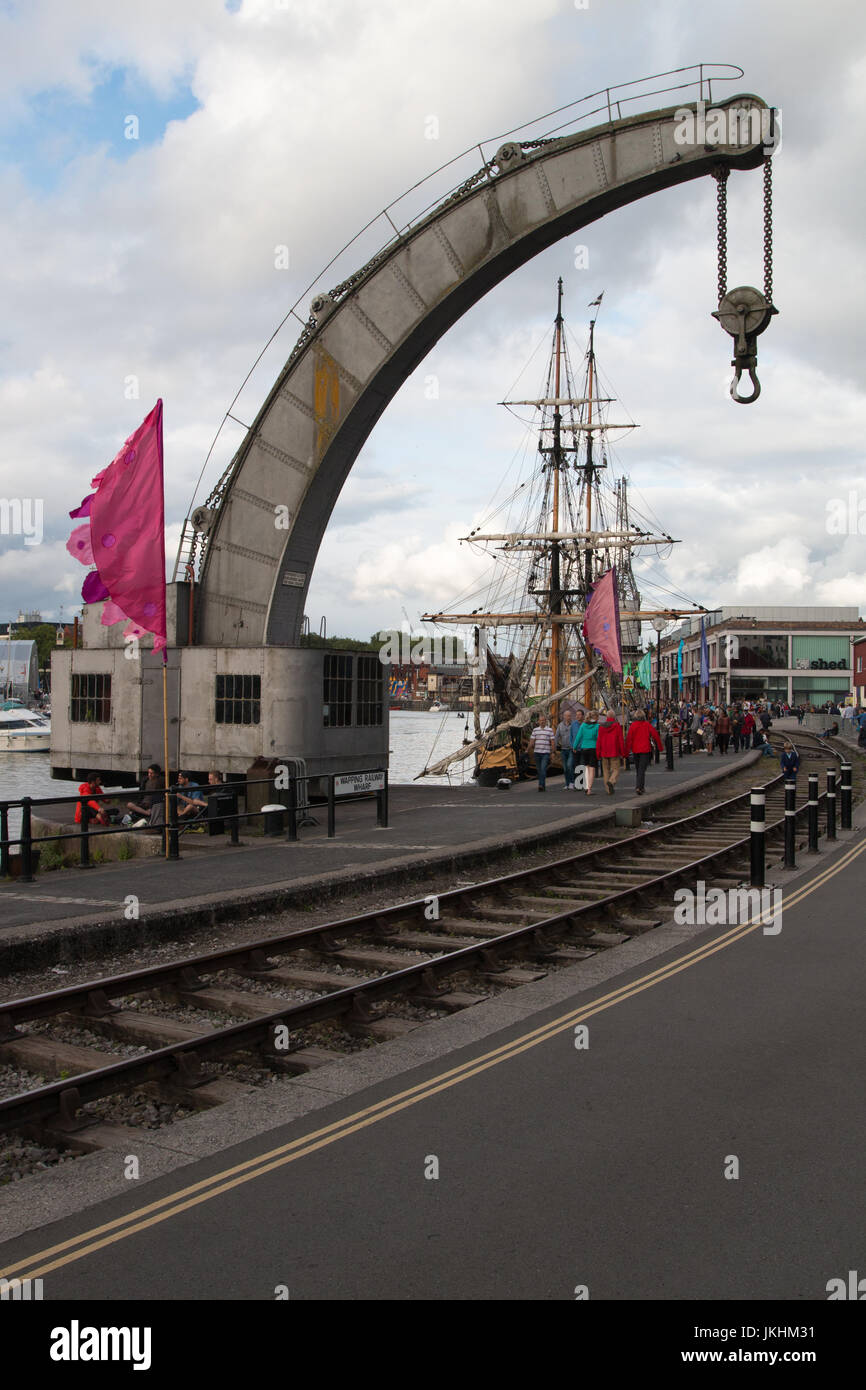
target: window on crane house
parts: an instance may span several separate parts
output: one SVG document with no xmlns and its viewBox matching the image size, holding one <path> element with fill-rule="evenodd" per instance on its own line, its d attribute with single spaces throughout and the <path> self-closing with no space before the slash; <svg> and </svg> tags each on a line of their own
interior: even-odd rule
<svg viewBox="0 0 866 1390">
<path fill-rule="evenodd" d="M 216 675 L 215 720 L 216 724 L 256 725 L 261 722 L 261 675 Z"/>
<path fill-rule="evenodd" d="M 353 659 L 351 655 L 326 655 L 324 659 L 323 676 L 323 723 L 325 727 L 345 727 L 352 725 L 352 671 Z"/>
<path fill-rule="evenodd" d="M 111 675 L 95 673 L 73 673 L 71 679 L 70 722 L 109 723 L 111 719 Z"/>
<path fill-rule="evenodd" d="M 383 723 L 383 671 L 382 664 L 378 656 L 359 656 L 357 674 L 356 723 L 360 726 L 377 726 Z"/>
</svg>

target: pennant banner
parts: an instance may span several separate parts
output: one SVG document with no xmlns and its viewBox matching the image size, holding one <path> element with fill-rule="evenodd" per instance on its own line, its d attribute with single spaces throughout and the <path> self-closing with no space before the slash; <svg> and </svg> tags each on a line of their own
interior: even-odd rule
<svg viewBox="0 0 866 1390">
<path fill-rule="evenodd" d="M 700 686 L 704 688 L 709 688 L 709 668 L 708 649 L 704 621 L 703 616 L 700 621 L 701 625 L 700 668 Z"/>
<path fill-rule="evenodd" d="M 614 672 L 622 673 L 621 641 L 616 571 L 613 567 L 601 577 L 592 588 L 592 592 L 586 607 L 582 630 L 585 640 Z"/>
<path fill-rule="evenodd" d="M 112 463 L 91 481 L 96 489 L 69 516 L 88 519 L 71 533 L 67 548 L 82 564 L 97 566 L 86 576 L 81 594 L 86 604 L 107 600 L 102 619 L 103 626 L 126 620 L 125 637 L 141 637 L 152 633 L 154 650 L 165 650 L 167 636 L 164 525 L 162 408 L 161 398 L 139 428 L 128 438 Z"/>
<path fill-rule="evenodd" d="M 652 685 L 651 668 L 651 655 L 648 651 L 643 657 L 638 665 L 636 678 L 638 683 L 645 689 L 650 690 Z"/>
</svg>

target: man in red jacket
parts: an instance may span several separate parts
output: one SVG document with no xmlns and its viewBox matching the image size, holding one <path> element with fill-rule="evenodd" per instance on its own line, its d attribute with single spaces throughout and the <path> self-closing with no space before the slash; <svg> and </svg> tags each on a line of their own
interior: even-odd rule
<svg viewBox="0 0 866 1390">
<path fill-rule="evenodd" d="M 647 721 L 643 710 L 635 710 L 629 729 L 625 746 L 626 753 L 635 756 L 636 780 L 635 792 L 639 795 L 645 792 L 644 784 L 646 771 L 650 761 L 653 742 L 662 752 L 662 742 L 654 726 Z"/>
<path fill-rule="evenodd" d="M 598 733 L 596 749 L 597 757 L 600 762 L 605 787 L 609 795 L 614 795 L 616 782 L 625 756 L 625 748 L 622 730 L 613 711 L 607 711 Z"/>
</svg>

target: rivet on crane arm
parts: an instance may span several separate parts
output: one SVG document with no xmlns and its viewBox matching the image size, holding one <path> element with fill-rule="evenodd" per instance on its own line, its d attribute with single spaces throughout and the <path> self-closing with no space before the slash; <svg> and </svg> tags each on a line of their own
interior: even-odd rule
<svg viewBox="0 0 866 1390">
<path fill-rule="evenodd" d="M 727 182 L 729 171 L 725 165 L 713 171 L 717 182 L 718 246 L 718 284 L 719 306 L 712 314 L 735 341 L 735 355 L 731 362 L 736 371 L 729 391 L 734 401 L 745 404 L 755 402 L 762 388 L 756 374 L 757 358 L 756 337 L 765 330 L 771 319 L 779 311 L 772 305 L 772 185 L 771 162 L 769 156 L 764 162 L 764 293 L 749 285 L 727 291 Z M 753 388 L 750 395 L 740 395 L 739 384 L 743 372 L 747 372 Z"/>
</svg>

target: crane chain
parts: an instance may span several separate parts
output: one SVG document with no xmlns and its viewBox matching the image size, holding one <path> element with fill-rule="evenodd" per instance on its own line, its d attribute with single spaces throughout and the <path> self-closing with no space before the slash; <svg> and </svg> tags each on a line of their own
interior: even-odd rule
<svg viewBox="0 0 866 1390">
<path fill-rule="evenodd" d="M 764 163 L 764 179 L 763 183 L 764 197 L 764 293 L 768 303 L 772 305 L 773 272 L 772 233 L 773 229 L 772 214 L 772 159 L 768 157 Z"/>
<path fill-rule="evenodd" d="M 713 172 L 717 182 L 717 234 L 718 256 L 718 299 L 720 304 L 725 295 L 727 288 L 727 181 L 729 174 L 728 166 L 720 165 Z"/>
</svg>

